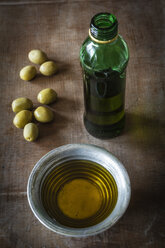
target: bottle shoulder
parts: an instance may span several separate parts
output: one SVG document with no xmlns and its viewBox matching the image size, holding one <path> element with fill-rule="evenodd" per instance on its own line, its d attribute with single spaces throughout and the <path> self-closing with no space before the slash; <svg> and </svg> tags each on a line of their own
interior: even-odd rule
<svg viewBox="0 0 165 248">
<path fill-rule="evenodd" d="M 102 44 L 94 42 L 90 37 L 87 37 L 85 41 L 83 43 L 80 49 L 80 60 L 82 67 L 85 67 L 89 69 L 101 71 L 99 70 L 105 70 L 110 68 L 113 70 L 119 71 L 119 72 L 123 71 L 126 67 L 129 59 L 129 52 L 127 44 L 124 40 L 121 35 L 118 35 L 118 38 L 114 41 L 112 43 Z"/>
</svg>

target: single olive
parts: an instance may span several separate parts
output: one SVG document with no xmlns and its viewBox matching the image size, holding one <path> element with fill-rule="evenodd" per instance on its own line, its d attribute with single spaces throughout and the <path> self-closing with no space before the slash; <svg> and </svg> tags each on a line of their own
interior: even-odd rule
<svg viewBox="0 0 165 248">
<path fill-rule="evenodd" d="M 56 73 L 57 71 L 57 65 L 52 61 L 48 61 L 44 63 L 40 66 L 40 69 L 39 69 L 42 74 L 46 76 L 50 76 Z"/>
<path fill-rule="evenodd" d="M 43 106 L 39 106 L 34 112 L 34 116 L 37 121 L 44 123 L 51 122 L 53 120 L 54 116 L 54 115 L 53 111 L 48 108 Z"/>
<path fill-rule="evenodd" d="M 40 102 L 42 104 L 50 104 L 56 101 L 57 97 L 57 94 L 55 90 L 54 92 L 54 90 L 50 88 L 45 88 L 47 89 L 44 89 L 38 93 L 37 99 L 39 103 Z"/>
<path fill-rule="evenodd" d="M 26 140 L 30 142 L 33 141 L 35 141 L 37 139 L 39 131 L 38 132 L 38 128 L 36 124 L 32 123 L 27 123 L 29 124 L 26 124 L 23 131 L 23 135 Z"/>
<path fill-rule="evenodd" d="M 33 105 L 32 101 L 30 99 L 23 97 L 15 99 L 12 103 L 12 108 L 13 112 L 14 112 L 16 113 L 21 111 L 22 110 L 27 110 L 32 109 Z"/>
<path fill-rule="evenodd" d="M 24 128 L 25 125 L 32 121 L 32 112 L 28 110 L 23 110 L 19 112 L 18 112 L 14 118 L 13 123 L 17 128 Z"/>
<path fill-rule="evenodd" d="M 36 68 L 33 66 L 29 65 L 24 67 L 23 67 L 20 72 L 20 78 L 25 81 L 29 81 L 31 80 L 36 76 L 37 72 Z"/>
<path fill-rule="evenodd" d="M 36 64 L 40 65 L 46 61 L 47 60 L 47 56 L 43 51 L 36 49 L 35 50 L 31 50 L 28 55 L 29 60 L 33 63 Z"/>
</svg>

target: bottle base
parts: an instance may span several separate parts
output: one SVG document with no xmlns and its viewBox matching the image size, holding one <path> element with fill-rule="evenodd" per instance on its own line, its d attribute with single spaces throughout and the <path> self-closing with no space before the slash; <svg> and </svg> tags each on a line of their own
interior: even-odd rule
<svg viewBox="0 0 165 248">
<path fill-rule="evenodd" d="M 118 122 L 112 125 L 106 126 L 101 126 L 94 124 L 91 122 L 84 116 L 84 123 L 85 127 L 89 134 L 91 134 L 93 137 L 101 139 L 106 139 L 113 138 L 120 135 L 123 132 L 125 124 L 125 116 Z"/>
</svg>

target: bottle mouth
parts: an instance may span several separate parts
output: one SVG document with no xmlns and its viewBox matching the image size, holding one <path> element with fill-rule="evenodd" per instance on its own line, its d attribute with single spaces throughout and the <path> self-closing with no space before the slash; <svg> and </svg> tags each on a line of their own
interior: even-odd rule
<svg viewBox="0 0 165 248">
<path fill-rule="evenodd" d="M 117 18 L 113 15 L 109 13 L 97 13 L 92 19 L 90 25 L 90 31 L 92 36 L 97 39 L 100 40 L 106 41 L 112 39 L 117 35 L 118 29 L 118 23 Z"/>
</svg>

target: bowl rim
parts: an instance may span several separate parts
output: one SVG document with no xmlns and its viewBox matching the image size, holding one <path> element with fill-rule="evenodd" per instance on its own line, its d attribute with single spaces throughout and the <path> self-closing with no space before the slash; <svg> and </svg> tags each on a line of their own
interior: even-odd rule
<svg viewBox="0 0 165 248">
<path fill-rule="evenodd" d="M 28 202 L 33 213 L 38 220 L 46 227 L 50 230 L 56 233 L 67 236 L 74 237 L 85 237 L 98 234 L 110 228 L 122 217 L 126 210 L 129 204 L 131 195 L 131 189 L 130 180 L 127 172 L 123 164 L 112 154 L 106 149 L 92 144 L 76 143 L 78 144 L 69 144 L 58 147 L 50 151 L 43 156 L 41 158 L 35 165 L 32 170 L 29 177 L 27 185 L 27 194 Z M 54 224 L 50 221 L 50 217 L 48 215 L 45 218 L 37 207 L 36 207 L 33 199 L 34 185 L 35 180 L 39 174 L 39 171 L 46 162 L 50 168 L 52 166 L 47 162 L 51 162 L 56 157 L 61 157 L 61 154 L 71 151 L 81 151 L 89 153 L 89 154 L 93 152 L 98 160 L 100 152 L 104 158 L 109 159 L 113 164 L 114 169 L 117 169 L 119 174 L 115 179 L 115 183 L 116 181 L 118 176 L 122 182 L 121 182 L 124 186 L 123 194 L 125 194 L 122 203 L 120 200 L 120 207 L 119 204 L 119 198 L 113 210 L 108 217 L 99 223 L 95 225 L 89 227 L 81 228 L 74 228 L 65 226 L 58 223 Z M 109 170 L 113 177 L 114 177 L 113 173 Z M 106 166 L 101 164 L 104 168 Z M 116 183 L 117 185 L 119 188 L 119 184 Z M 95 161 L 96 162 L 100 164 L 99 162 Z M 110 167 L 109 168 L 112 170 L 112 168 Z"/>
</svg>

